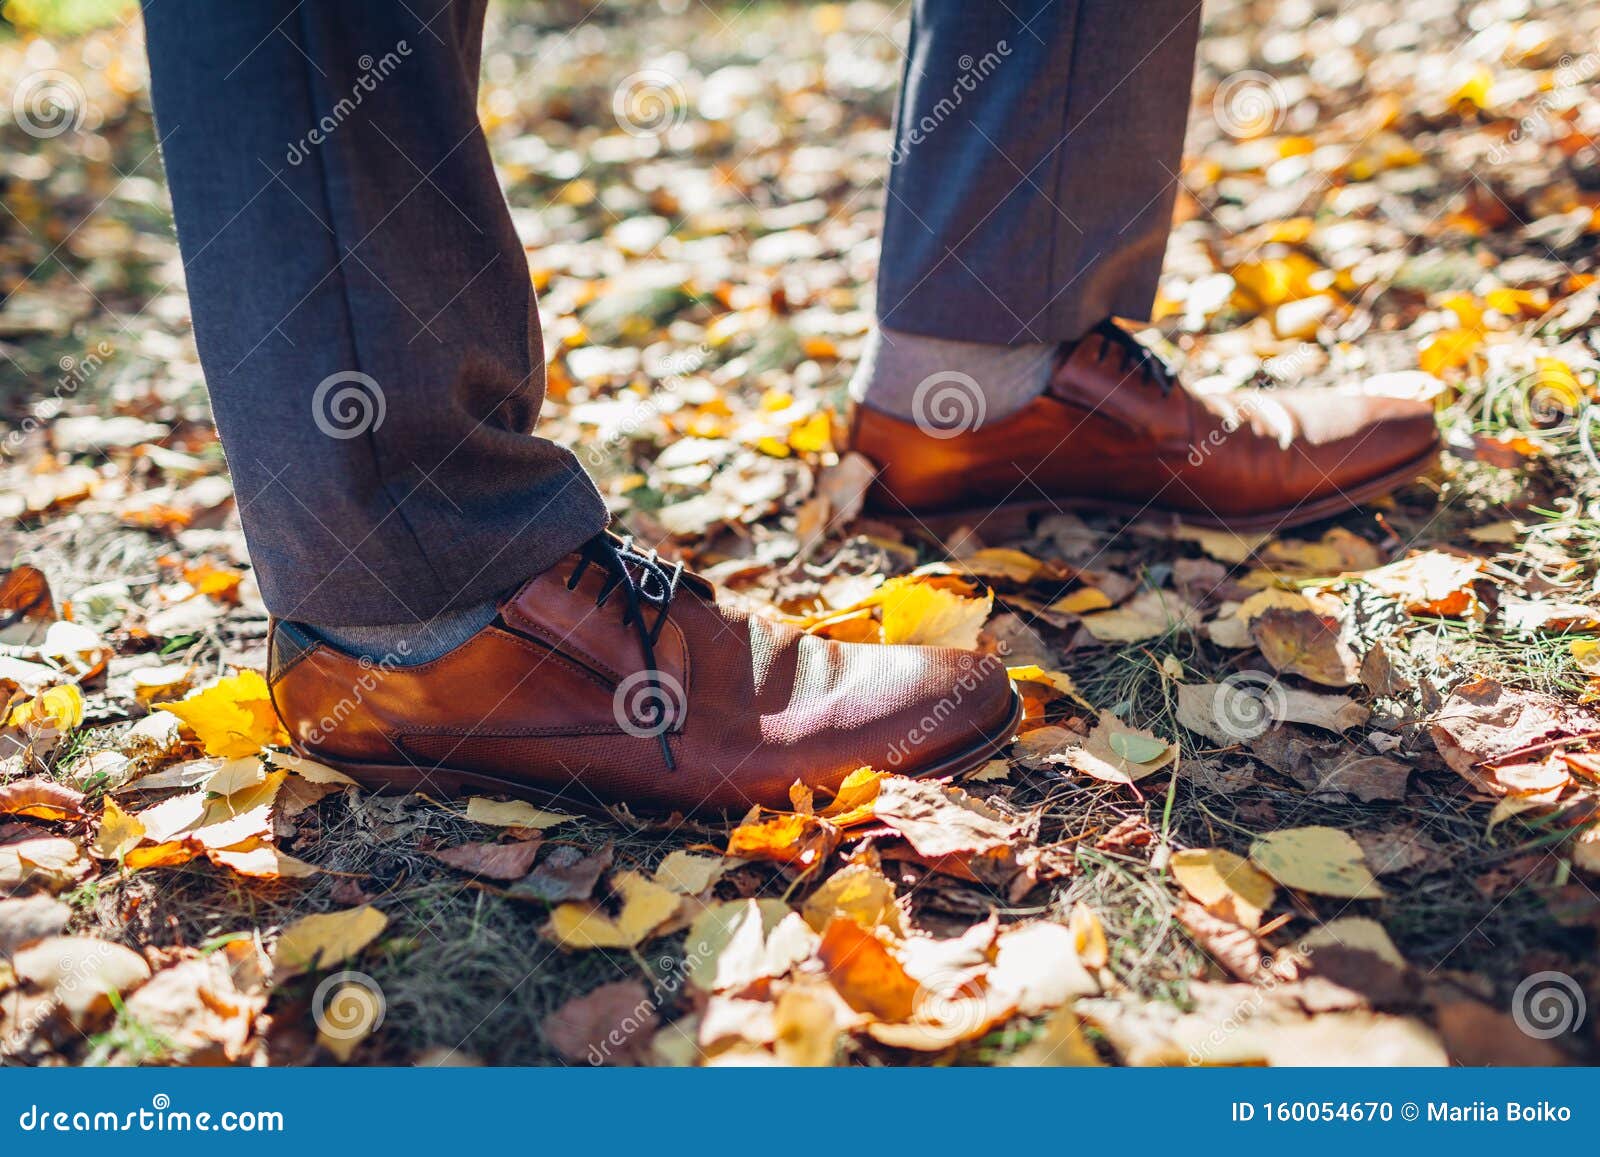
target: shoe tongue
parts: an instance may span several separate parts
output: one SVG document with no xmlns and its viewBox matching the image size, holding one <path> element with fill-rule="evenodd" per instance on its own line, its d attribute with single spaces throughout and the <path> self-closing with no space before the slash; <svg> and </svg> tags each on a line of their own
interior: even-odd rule
<svg viewBox="0 0 1600 1157">
<path fill-rule="evenodd" d="M 1194 433 L 1196 401 L 1178 384 L 1165 393 L 1132 358 L 1103 335 L 1093 332 L 1065 348 L 1046 390 L 1052 396 L 1125 428 L 1130 436 L 1161 450 L 1182 450 L 1188 446 Z"/>
</svg>

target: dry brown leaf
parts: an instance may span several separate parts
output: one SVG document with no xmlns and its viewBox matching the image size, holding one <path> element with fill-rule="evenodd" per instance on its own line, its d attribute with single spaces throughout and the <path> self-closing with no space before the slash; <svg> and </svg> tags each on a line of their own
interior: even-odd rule
<svg viewBox="0 0 1600 1157">
<path fill-rule="evenodd" d="M 0 787 L 0 814 L 20 815 L 50 821 L 58 821 L 80 816 L 84 799 L 83 793 L 42 778 L 30 778 L 10 782 Z"/>
<path fill-rule="evenodd" d="M 544 1018 L 540 1029 L 548 1044 L 568 1062 L 596 1065 L 628 1065 L 642 1062 L 658 1023 L 656 1005 L 641 982 L 629 979 L 601 985 L 568 1001 Z"/>
<path fill-rule="evenodd" d="M 157 972 L 125 1000 L 128 1016 L 163 1042 L 163 1057 L 181 1064 L 232 1064 L 242 1058 L 256 1019 L 267 1003 L 262 962 L 253 941 L 236 939 L 214 952 L 184 961 Z M 119 1059 L 119 1063 L 137 1063 L 137 1054 Z"/>
<path fill-rule="evenodd" d="M 609 843 L 590 854 L 569 845 L 557 846 L 550 851 L 542 862 L 523 878 L 511 886 L 509 893 L 514 897 L 542 900 L 548 903 L 582 901 L 590 898 L 601 877 L 612 865 L 614 858 L 614 845 Z"/>
<path fill-rule="evenodd" d="M 1263 655 L 1276 671 L 1298 675 L 1325 686 L 1341 687 L 1353 685 L 1358 681 L 1359 663 L 1353 653 L 1340 637 L 1340 625 L 1336 619 L 1311 612 L 1271 608 L 1256 617 L 1250 623 L 1251 634 Z"/>
<path fill-rule="evenodd" d="M 1501 777 L 1509 772 L 1512 782 L 1527 783 L 1527 760 L 1507 762 L 1505 768 L 1484 766 L 1490 762 L 1509 761 L 1514 754 L 1541 741 L 1600 730 L 1600 716 L 1536 692 L 1507 688 L 1487 677 L 1456 687 L 1428 727 L 1436 746 L 1448 765 L 1480 790 L 1496 796 L 1519 791 Z M 1543 764 L 1542 754 L 1529 757 L 1534 764 Z"/>
<path fill-rule="evenodd" d="M 536 839 L 501 844 L 469 843 L 429 853 L 434 859 L 473 876 L 496 880 L 516 880 L 528 874 L 540 850 L 540 841 Z"/>
<path fill-rule="evenodd" d="M 881 782 L 875 804 L 876 819 L 902 835 L 919 855 L 934 858 L 966 853 L 982 852 L 1007 846 L 1018 836 L 1019 823 L 958 787 L 892 775 Z"/>
</svg>

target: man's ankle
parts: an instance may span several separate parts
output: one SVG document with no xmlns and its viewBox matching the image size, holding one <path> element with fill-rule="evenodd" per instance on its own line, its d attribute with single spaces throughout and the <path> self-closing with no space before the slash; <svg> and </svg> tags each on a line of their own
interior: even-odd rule
<svg viewBox="0 0 1600 1157">
<path fill-rule="evenodd" d="M 849 387 L 852 398 L 877 410 L 911 422 L 944 424 L 952 402 L 967 412 L 965 425 L 970 426 L 1008 416 L 1032 402 L 1047 387 L 1059 347 L 1052 342 L 1010 346 L 944 339 L 879 328 L 870 337 Z"/>
<path fill-rule="evenodd" d="M 498 612 L 498 599 L 455 609 L 429 619 L 408 623 L 365 626 L 343 626 L 309 625 L 312 631 L 327 642 L 356 657 L 391 666 L 410 666 L 431 662 L 466 642 L 494 620 Z"/>
</svg>

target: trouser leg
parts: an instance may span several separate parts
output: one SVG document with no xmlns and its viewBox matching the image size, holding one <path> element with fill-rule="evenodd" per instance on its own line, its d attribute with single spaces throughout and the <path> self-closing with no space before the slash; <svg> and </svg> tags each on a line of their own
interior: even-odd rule
<svg viewBox="0 0 1600 1157">
<path fill-rule="evenodd" d="M 551 564 L 605 525 L 604 503 L 568 449 L 529 435 L 544 394 L 543 352 L 525 256 L 496 180 L 475 110 L 484 0 L 341 0 L 331 3 L 284 0 L 158 0 L 145 9 L 153 95 L 202 364 L 264 600 L 275 615 L 326 624 L 398 623 L 482 601 Z"/>
<path fill-rule="evenodd" d="M 1071 340 L 1108 315 L 1147 316 L 1154 297 L 1176 193 L 1200 15 L 1199 0 L 1024 0 L 1001 4 L 953 0 L 915 0 L 887 194 L 878 291 L 878 318 L 887 328 L 936 337 L 1003 344 Z"/>
</svg>

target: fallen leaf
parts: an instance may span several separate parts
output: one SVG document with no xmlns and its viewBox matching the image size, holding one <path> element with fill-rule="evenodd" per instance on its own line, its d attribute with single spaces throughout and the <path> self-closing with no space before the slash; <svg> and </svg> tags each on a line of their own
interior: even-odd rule
<svg viewBox="0 0 1600 1157">
<path fill-rule="evenodd" d="M 694 918 L 685 941 L 685 961 L 690 984 L 704 992 L 738 991 L 771 974 L 772 961 L 768 958 L 768 940 L 782 922 L 794 915 L 782 901 L 748 899 L 713 903 L 707 906 Z"/>
<path fill-rule="evenodd" d="M 124 1001 L 129 1019 L 162 1041 L 164 1060 L 181 1064 L 233 1064 L 243 1056 L 257 1018 L 267 1003 L 259 954 L 253 942 L 238 939 L 215 951 L 158 971 Z M 117 1060 L 121 1063 L 137 1063 L 137 1050 Z"/>
<path fill-rule="evenodd" d="M 997 938 L 994 966 L 988 978 L 989 985 L 1023 1015 L 1036 1016 L 1078 997 L 1098 993 L 1101 987 L 1088 972 L 1078 954 L 1078 935 L 1069 927 L 1054 922 L 1042 921 L 1008 929 Z"/>
<path fill-rule="evenodd" d="M 883 643 L 890 645 L 897 644 L 948 647 L 966 650 L 977 650 L 979 634 L 992 609 L 993 595 L 986 593 L 977 598 L 970 598 L 931 581 L 910 581 L 918 576 L 907 576 L 903 579 L 892 579 L 879 590 L 877 599 L 882 608 Z"/>
<path fill-rule="evenodd" d="M 1317 894 L 1357 899 L 1380 899 L 1385 895 L 1368 868 L 1360 846 L 1347 832 L 1323 826 L 1312 826 L 1273 832 L 1260 837 L 1251 844 L 1249 860 L 1283 886 Z"/>
<path fill-rule="evenodd" d="M 807 923 L 820 934 L 835 917 L 851 918 L 869 930 L 881 929 L 897 938 L 905 935 L 903 920 L 893 884 L 879 871 L 865 864 L 849 864 L 833 874 L 806 901 L 801 913 Z"/>
<path fill-rule="evenodd" d="M 1102 921 L 1093 909 L 1080 901 L 1075 903 L 1069 915 L 1068 927 L 1073 932 L 1075 949 L 1079 958 L 1087 967 L 1096 969 L 1105 968 L 1109 962 L 1109 949 Z"/>
<path fill-rule="evenodd" d="M 658 865 L 654 873 L 654 882 L 681 894 L 698 896 L 708 891 L 723 874 L 726 865 L 722 858 L 699 855 L 680 849 L 672 852 Z"/>
<path fill-rule="evenodd" d="M 231 847 L 206 849 L 205 854 L 211 862 L 226 867 L 240 875 L 263 879 L 303 878 L 318 874 L 321 869 L 284 852 L 258 838 L 253 838 Z"/>
<path fill-rule="evenodd" d="M 1338 621 L 1312 612 L 1273 608 L 1261 613 L 1250 624 L 1251 634 L 1264 656 L 1276 671 L 1297 675 L 1327 686 L 1342 687 L 1357 683 L 1359 663 L 1347 645 L 1341 640 Z"/>
<path fill-rule="evenodd" d="M 33 733 L 41 732 L 52 735 L 65 735 L 81 726 L 84 716 L 84 704 L 81 692 L 76 684 L 64 684 L 46 690 L 13 708 L 6 719 L 6 726 Z"/>
<path fill-rule="evenodd" d="M 71 918 L 73 909 L 49 896 L 36 896 L 24 899 L 0 900 L 0 960 L 11 958 L 16 951 L 44 938 L 55 935 L 63 929 Z"/>
<path fill-rule="evenodd" d="M 1429 730 L 1437 749 L 1451 768 L 1481 790 L 1496 796 L 1514 792 L 1512 783 L 1502 777 L 1509 773 L 1511 781 L 1517 779 L 1517 768 L 1527 770 L 1527 761 L 1512 762 L 1514 754 L 1540 741 L 1556 737 L 1600 731 L 1600 716 L 1537 692 L 1508 688 L 1491 679 L 1481 678 L 1456 687 L 1430 722 Z M 1505 762 L 1504 768 L 1486 765 Z"/>
<path fill-rule="evenodd" d="M 874 807 L 877 820 L 902 835 L 919 855 L 936 858 L 961 853 L 979 852 L 1007 846 L 1018 833 L 1018 822 L 957 787 L 892 775 L 881 782 Z"/>
<path fill-rule="evenodd" d="M 1080 746 L 1070 747 L 1060 754 L 1058 762 L 1104 782 L 1131 784 L 1173 765 L 1180 754 L 1177 745 L 1146 730 L 1130 727 L 1110 712 L 1102 712 L 1095 725 Z"/>
<path fill-rule="evenodd" d="M 1411 613 L 1452 617 L 1467 617 L 1479 609 L 1479 601 L 1472 584 L 1483 577 L 1483 561 L 1477 558 L 1463 557 L 1439 551 L 1423 551 L 1389 565 L 1361 573 L 1360 580 L 1380 593 L 1397 600 Z"/>
<path fill-rule="evenodd" d="M 1174 877 L 1187 893 L 1212 914 L 1254 931 L 1259 925 L 1262 914 L 1271 906 L 1276 892 L 1272 879 L 1254 867 L 1244 858 L 1223 849 L 1191 849 L 1174 853 L 1168 864 Z"/>
<path fill-rule="evenodd" d="M 595 852 L 585 853 L 581 849 L 566 845 L 554 847 L 541 863 L 509 889 L 510 895 L 556 903 L 589 899 L 601 877 L 612 865 L 614 858 L 614 846 L 608 843 Z"/>
<path fill-rule="evenodd" d="M 612 948 L 631 948 L 644 941 L 679 910 L 682 900 L 678 894 L 634 872 L 622 871 L 613 876 L 612 883 L 621 903 L 616 917 L 609 916 L 602 908 L 578 903 L 564 903 L 553 909 L 545 933 L 563 947 L 574 949 Z"/>
<path fill-rule="evenodd" d="M 22 815 L 49 821 L 59 821 L 82 815 L 83 793 L 41 778 L 30 778 L 10 782 L 0 787 L 0 814 Z"/>
<path fill-rule="evenodd" d="M 106 797 L 96 836 L 89 849 L 96 857 L 119 862 L 127 853 L 145 838 L 145 828 L 139 819 L 122 811 L 113 799 Z"/>
<path fill-rule="evenodd" d="M 82 1026 L 111 1009 L 111 994 L 124 994 L 146 981 L 151 972 L 143 957 L 125 947 L 95 937 L 48 937 L 18 951 L 13 958 L 13 967 L 18 980 L 40 987 L 56 999 L 75 1025 Z"/>
<path fill-rule="evenodd" d="M 383 912 L 369 905 L 356 908 L 305 917 L 283 928 L 272 951 L 272 969 L 275 982 L 279 983 L 304 973 L 329 968 L 354 956 L 374 941 L 387 926 L 388 918 Z"/>
<path fill-rule="evenodd" d="M 91 865 L 82 856 L 78 845 L 68 838 L 41 837 L 0 845 L 0 894 L 11 895 L 37 888 L 52 892 L 59 892 L 88 870 Z"/>
<path fill-rule="evenodd" d="M 570 1000 L 544 1018 L 540 1029 L 546 1041 L 565 1060 L 575 1063 L 626 1065 L 640 1063 L 658 1024 L 656 1006 L 643 984 L 636 980 L 624 980 L 601 985 L 580 996 Z"/>
<path fill-rule="evenodd" d="M 1008 1064 L 1015 1067 L 1099 1067 L 1105 1065 L 1083 1031 L 1082 1022 L 1075 1010 L 1069 1006 L 1057 1010 L 1046 1019 L 1032 1040 L 1015 1054 Z"/>
<path fill-rule="evenodd" d="M 247 670 L 232 676 L 224 677 L 174 703 L 162 703 L 157 709 L 176 715 L 196 736 L 208 754 L 229 758 L 239 758 L 253 755 L 266 745 L 288 746 L 288 738 L 273 706 L 265 680 L 259 672 Z"/>
<path fill-rule="evenodd" d="M 572 816 L 540 810 L 524 800 L 496 801 L 481 797 L 473 797 L 468 800 L 466 817 L 469 821 L 490 826 L 510 827 L 543 830 L 571 820 Z"/>
<path fill-rule="evenodd" d="M 785 814 L 764 819 L 747 820 L 730 832 L 726 854 L 730 857 L 790 864 L 808 868 L 818 865 L 835 849 L 839 838 L 838 828 L 832 823 L 818 816 L 801 814 Z"/>
<path fill-rule="evenodd" d="M 1179 630 L 1191 629 L 1199 624 L 1195 610 L 1172 592 L 1145 589 L 1119 607 L 1082 616 L 1082 624 L 1097 641 L 1113 643 L 1129 643 L 1145 641 Z"/>
<path fill-rule="evenodd" d="M 469 843 L 428 853 L 435 859 L 449 866 L 477 877 L 498 880 L 517 880 L 528 874 L 540 850 L 540 841 L 535 839 L 501 844 Z"/>
<path fill-rule="evenodd" d="M 853 920 L 841 917 L 833 920 L 824 931 L 817 952 L 831 984 L 850 1007 L 880 1020 L 896 1022 L 909 1020 L 916 1010 L 919 986 L 906 972 L 903 966 L 878 939 Z"/>
</svg>

